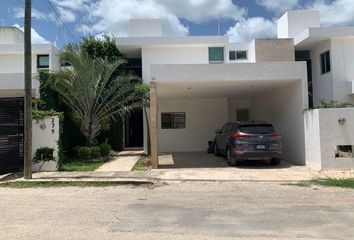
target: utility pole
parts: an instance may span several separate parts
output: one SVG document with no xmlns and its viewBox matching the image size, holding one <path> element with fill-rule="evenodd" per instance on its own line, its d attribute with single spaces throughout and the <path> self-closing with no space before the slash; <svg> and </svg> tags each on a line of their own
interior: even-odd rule
<svg viewBox="0 0 354 240">
<path fill-rule="evenodd" d="M 24 179 L 32 179 L 32 54 L 31 31 L 31 0 L 25 0 L 25 7 L 24 30 L 24 86 L 25 90 L 24 107 L 24 169 Z"/>
</svg>

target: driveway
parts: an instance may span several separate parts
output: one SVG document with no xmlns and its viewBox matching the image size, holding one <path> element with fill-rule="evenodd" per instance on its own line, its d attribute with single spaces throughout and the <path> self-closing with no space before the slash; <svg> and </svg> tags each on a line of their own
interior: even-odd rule
<svg viewBox="0 0 354 240">
<path fill-rule="evenodd" d="M 212 154 L 204 152 L 174 152 L 169 154 L 172 159 L 171 163 L 165 164 L 163 160 L 161 165 L 160 163 L 158 168 L 165 169 L 169 169 L 174 168 L 172 169 L 187 168 L 227 168 L 229 167 L 224 156 L 216 156 Z M 272 169 L 289 168 L 295 165 L 283 160 L 279 166 L 271 166 L 268 161 L 245 161 L 240 163 L 237 167 L 232 167 L 232 168 L 255 169 Z M 166 157 L 166 154 L 163 154 L 162 157 Z"/>
<path fill-rule="evenodd" d="M 354 235 L 354 191 L 346 189 L 314 187 L 302 187 L 283 185 L 279 183 L 241 182 L 182 182 L 153 188 L 124 186 L 99 188 L 60 188 L 8 189 L 0 188 L 1 199 L 0 204 L 1 213 L 0 222 L 0 239 L 24 240 L 31 239 L 55 239 L 84 239 L 158 240 L 175 239 L 179 240 L 202 239 L 245 239 L 278 240 L 294 239 L 298 240 L 311 239 L 352 239 Z"/>
</svg>

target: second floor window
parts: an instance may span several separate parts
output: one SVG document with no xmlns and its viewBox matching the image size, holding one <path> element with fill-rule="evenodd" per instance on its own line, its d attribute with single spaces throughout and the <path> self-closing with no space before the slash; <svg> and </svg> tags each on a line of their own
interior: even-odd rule
<svg viewBox="0 0 354 240">
<path fill-rule="evenodd" d="M 323 74 L 327 73 L 331 71 L 330 55 L 330 51 L 329 50 L 325 52 L 321 54 L 320 54 L 321 70 L 321 74 Z"/>
<path fill-rule="evenodd" d="M 49 55 L 37 55 L 37 68 L 49 68 Z"/>
<path fill-rule="evenodd" d="M 230 61 L 237 60 L 246 60 L 248 59 L 247 55 L 247 51 L 230 51 L 229 54 L 229 59 Z"/>
<path fill-rule="evenodd" d="M 224 48 L 222 47 L 209 47 L 209 62 L 214 63 L 223 63 L 224 61 Z"/>
</svg>

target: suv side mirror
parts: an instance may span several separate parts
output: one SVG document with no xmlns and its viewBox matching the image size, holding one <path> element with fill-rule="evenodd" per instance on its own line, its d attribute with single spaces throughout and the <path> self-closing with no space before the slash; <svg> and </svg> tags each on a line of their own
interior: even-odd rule
<svg viewBox="0 0 354 240">
<path fill-rule="evenodd" d="M 219 129 L 214 132 L 217 134 L 221 134 L 221 130 Z"/>
</svg>

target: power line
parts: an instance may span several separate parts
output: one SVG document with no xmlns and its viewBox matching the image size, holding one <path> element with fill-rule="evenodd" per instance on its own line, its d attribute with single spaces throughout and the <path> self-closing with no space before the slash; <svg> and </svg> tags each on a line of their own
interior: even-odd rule
<svg viewBox="0 0 354 240">
<path fill-rule="evenodd" d="M 56 9 L 53 5 L 49 0 L 44 0 L 46 3 L 49 10 L 54 13 L 54 17 L 55 17 L 59 27 L 62 26 L 65 31 L 70 34 L 72 38 L 76 40 L 81 40 L 76 36 L 74 35 L 64 23 L 61 19 L 59 14 Z M 60 33 L 60 30 L 59 31 Z"/>
</svg>

